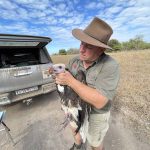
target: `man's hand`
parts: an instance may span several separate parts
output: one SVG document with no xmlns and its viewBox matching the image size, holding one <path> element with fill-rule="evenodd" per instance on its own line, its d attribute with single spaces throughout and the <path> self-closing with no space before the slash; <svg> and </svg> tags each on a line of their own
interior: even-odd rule
<svg viewBox="0 0 150 150">
<path fill-rule="evenodd" d="M 71 74 L 70 72 L 66 71 L 63 73 L 56 74 L 56 79 L 55 79 L 57 84 L 64 85 L 68 85 L 69 87 L 74 79 L 75 81 L 75 79 Z"/>
<path fill-rule="evenodd" d="M 98 109 L 102 108 L 103 107 L 105 106 L 108 101 L 108 99 L 95 89 L 88 86 L 77 80 L 72 76 L 70 72 L 66 71 L 63 73 L 56 74 L 56 79 L 55 79 L 57 84 L 63 85 L 67 85 L 71 87 L 80 97 L 83 100 L 89 103 Z"/>
</svg>

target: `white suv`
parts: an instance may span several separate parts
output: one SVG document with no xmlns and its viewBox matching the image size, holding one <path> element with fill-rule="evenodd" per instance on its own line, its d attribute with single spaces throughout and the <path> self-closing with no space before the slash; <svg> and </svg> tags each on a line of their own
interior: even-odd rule
<svg viewBox="0 0 150 150">
<path fill-rule="evenodd" d="M 48 68 L 52 66 L 52 61 L 49 55 L 45 46 L 51 41 L 51 39 L 47 37 L 31 36 L 22 35 L 18 35 L 0 34 L 0 105 L 4 105 L 9 104 L 16 101 L 28 99 L 38 95 L 50 92 L 56 90 L 56 86 L 54 81 L 51 76 L 48 72 Z"/>
</svg>

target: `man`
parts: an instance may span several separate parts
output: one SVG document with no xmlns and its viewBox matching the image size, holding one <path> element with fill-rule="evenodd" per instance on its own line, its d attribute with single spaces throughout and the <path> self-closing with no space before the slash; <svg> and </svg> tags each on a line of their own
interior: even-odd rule
<svg viewBox="0 0 150 150">
<path fill-rule="evenodd" d="M 118 82 L 119 78 L 119 66 L 117 62 L 113 58 L 103 52 L 107 49 L 111 49 L 107 44 L 108 41 L 113 32 L 112 28 L 105 22 L 99 18 L 95 17 L 92 21 L 84 30 L 78 29 L 74 29 L 72 32 L 73 36 L 81 41 L 80 49 L 80 53 L 79 57 L 75 57 L 69 62 L 68 67 L 69 71 L 74 75 L 72 75 L 66 70 L 65 73 L 61 73 L 56 76 L 56 83 L 58 84 L 70 86 L 80 97 L 83 100 L 91 104 L 92 108 L 89 120 L 89 127 L 88 131 L 87 140 L 92 149 L 93 150 L 103 150 L 103 140 L 109 126 L 108 121 L 109 120 L 111 103 L 114 97 Z M 75 142 L 73 146 L 70 150 L 83 149 L 82 139 L 79 133 L 74 135 Z M 87 85 L 80 82 L 73 77 L 79 69 L 85 72 Z M 71 126 L 73 132 L 74 134 L 75 129 Z"/>
</svg>

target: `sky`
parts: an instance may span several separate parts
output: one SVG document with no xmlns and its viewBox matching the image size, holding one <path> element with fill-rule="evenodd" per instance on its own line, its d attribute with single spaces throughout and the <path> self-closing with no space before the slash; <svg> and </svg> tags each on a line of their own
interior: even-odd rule
<svg viewBox="0 0 150 150">
<path fill-rule="evenodd" d="M 145 42 L 150 42 L 150 0 L 0 0 L 0 33 L 13 34 L 33 35 L 44 36 L 52 38 L 52 42 L 47 45 L 48 52 L 51 54 L 58 53 L 60 49 L 79 48 L 80 42 L 72 36 L 72 29 L 76 28 L 83 29 L 90 23 L 95 16 L 100 18 L 108 23 L 112 27 L 114 32 L 111 39 L 116 39 L 120 41 L 120 42 L 127 41 L 137 35 L 142 35 Z"/>
</svg>

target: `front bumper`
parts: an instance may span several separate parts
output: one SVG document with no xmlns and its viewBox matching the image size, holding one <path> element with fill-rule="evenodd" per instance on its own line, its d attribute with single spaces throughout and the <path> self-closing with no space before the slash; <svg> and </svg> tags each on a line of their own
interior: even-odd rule
<svg viewBox="0 0 150 150">
<path fill-rule="evenodd" d="M 6 93 L 0 94 L 0 105 L 3 106 L 1 105 L 6 105 L 14 102 L 23 100 L 34 97 L 35 96 L 48 93 L 56 90 L 56 84 L 54 83 L 49 83 L 47 84 L 39 85 L 38 88 L 38 90 L 29 92 L 27 93 L 25 93 L 18 95 L 15 94 L 15 91 L 13 91 Z"/>
</svg>

